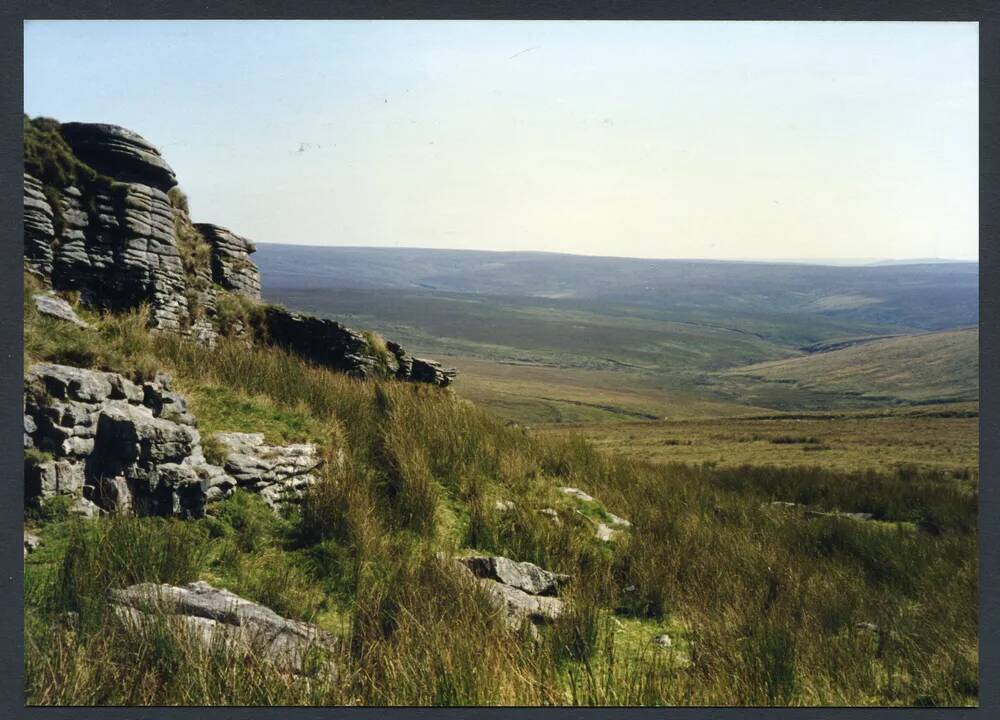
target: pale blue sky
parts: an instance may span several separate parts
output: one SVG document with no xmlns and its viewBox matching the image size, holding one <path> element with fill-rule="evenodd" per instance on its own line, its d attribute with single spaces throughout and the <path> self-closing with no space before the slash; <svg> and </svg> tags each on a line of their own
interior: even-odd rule
<svg viewBox="0 0 1000 720">
<path fill-rule="evenodd" d="M 978 27 L 969 23 L 807 23 L 352 21 L 32 21 L 25 23 L 25 113 L 69 120 L 110 122 L 134 129 L 160 148 L 187 192 L 195 221 L 217 222 L 259 242 L 525 250 L 650 257 L 745 258 L 977 258 L 978 250 Z"/>
</svg>

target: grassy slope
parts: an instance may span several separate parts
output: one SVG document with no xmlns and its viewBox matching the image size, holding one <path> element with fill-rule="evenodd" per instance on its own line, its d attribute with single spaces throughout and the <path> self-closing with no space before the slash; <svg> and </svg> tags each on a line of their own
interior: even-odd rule
<svg viewBox="0 0 1000 720">
<path fill-rule="evenodd" d="M 978 328 L 876 340 L 828 352 L 746 366 L 730 371 L 730 375 L 770 383 L 791 383 L 798 389 L 862 398 L 912 403 L 974 401 L 978 399 Z"/>
<path fill-rule="evenodd" d="M 89 317 L 96 329 L 84 330 L 39 317 L 25 302 L 25 362 L 46 359 L 147 375 L 161 368 L 173 373 L 207 428 L 263 430 L 275 438 L 313 438 L 328 453 L 342 447 L 348 459 L 344 471 L 328 471 L 300 512 L 276 520 L 253 498 L 234 497 L 197 522 L 113 519 L 81 524 L 63 519 L 57 506 L 28 518 L 45 545 L 26 562 L 26 672 L 28 703 L 707 704 L 964 704 L 976 701 L 977 681 L 975 481 L 932 474 L 847 473 L 814 469 L 667 467 L 601 455 L 579 439 L 537 435 L 504 425 L 452 393 L 411 385 L 355 381 L 315 367 L 276 349 L 250 349 L 225 338 L 211 351 L 172 336 L 148 334 L 142 315 Z M 313 619 L 345 638 L 334 659 L 341 672 L 336 680 L 299 681 L 278 675 L 255 658 L 203 651 L 164 627 L 144 636 L 119 632 L 107 614 L 106 589 L 141 580 L 182 582 L 207 578 L 295 616 Z M 476 548 L 572 573 L 569 614 L 534 643 L 510 634 L 478 593 L 435 561 L 435 553 Z M 635 526 L 608 546 L 594 539 L 592 523 L 556 487 L 580 486 Z M 781 498 L 822 508 L 872 511 L 884 522 L 868 524 L 771 512 L 761 504 Z M 647 639 L 665 630 L 677 639 L 676 654 L 656 654 Z M 546 506 L 560 510 L 560 526 L 536 511 Z M 513 500 L 514 511 L 496 512 L 497 499 Z M 876 622 L 878 632 L 857 629 L 858 622 Z"/>
</svg>

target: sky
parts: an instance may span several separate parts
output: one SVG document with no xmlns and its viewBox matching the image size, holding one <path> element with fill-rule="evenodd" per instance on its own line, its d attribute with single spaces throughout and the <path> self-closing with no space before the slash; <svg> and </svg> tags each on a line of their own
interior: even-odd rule
<svg viewBox="0 0 1000 720">
<path fill-rule="evenodd" d="M 976 23 L 388 21 L 26 21 L 23 109 L 31 116 L 118 124 L 137 131 L 161 150 L 188 196 L 194 221 L 218 223 L 260 243 L 544 251 L 655 258 L 765 259 L 978 258 L 978 27 Z"/>
</svg>

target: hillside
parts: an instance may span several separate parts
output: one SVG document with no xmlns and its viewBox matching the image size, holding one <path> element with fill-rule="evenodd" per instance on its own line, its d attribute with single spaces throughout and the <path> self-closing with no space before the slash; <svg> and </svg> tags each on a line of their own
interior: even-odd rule
<svg viewBox="0 0 1000 720">
<path fill-rule="evenodd" d="M 771 383 L 791 384 L 800 390 L 897 403 L 957 402 L 978 400 L 978 364 L 979 334 L 977 328 L 880 339 L 834 350 L 746 366 L 730 371 L 728 375 Z"/>
<path fill-rule="evenodd" d="M 974 705 L 978 698 L 977 476 L 967 444 L 955 463 L 852 468 L 797 464 L 717 465 L 707 456 L 667 465 L 597 449 L 578 434 L 547 434 L 498 418 L 456 392 L 455 372 L 402 347 L 329 307 L 318 317 L 264 302 L 252 242 L 219 225 L 193 222 L 173 171 L 152 143 L 123 127 L 26 119 L 24 323 L 24 692 L 27 705 L 504 705 Z M 734 329 L 639 315 L 632 321 L 578 308 L 560 315 L 530 302 L 494 309 L 497 341 L 531 337 L 531 352 L 570 372 L 619 346 L 634 360 L 682 367 L 692 385 L 737 363 L 801 354 L 799 349 Z M 439 318 L 437 327 L 489 325 L 491 300 L 469 295 L 480 314 Z M 592 410 L 603 402 L 580 384 L 569 399 Z M 643 393 L 625 387 L 614 401 L 643 407 Z M 610 393 L 620 376 L 603 365 L 594 371 Z M 905 425 L 886 442 L 910 442 Z M 525 386 L 535 394 L 548 380 L 537 376 Z"/>
<path fill-rule="evenodd" d="M 955 263 L 846 267 L 775 263 L 656 260 L 517 252 L 496 252 L 382 248 L 325 247 L 260 244 L 257 258 L 265 277 L 265 294 L 291 289 L 326 290 L 354 289 L 425 290 L 442 293 L 568 300 L 660 310 L 747 316 L 812 315 L 838 322 L 930 330 L 958 327 L 978 323 L 978 264 Z"/>
</svg>

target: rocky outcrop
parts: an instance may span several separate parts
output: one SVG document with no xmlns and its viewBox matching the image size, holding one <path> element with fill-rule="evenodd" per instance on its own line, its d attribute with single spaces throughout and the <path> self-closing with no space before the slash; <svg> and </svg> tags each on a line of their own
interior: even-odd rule
<svg viewBox="0 0 1000 720">
<path fill-rule="evenodd" d="M 44 186 L 40 179 L 24 173 L 24 248 L 26 269 L 44 279 L 55 291 L 79 291 L 82 303 L 102 310 L 126 311 L 148 304 L 152 328 L 185 334 L 210 346 L 218 336 L 217 301 L 220 291 L 229 291 L 259 301 L 261 286 L 259 270 L 249 257 L 256 250 L 252 242 L 216 224 L 190 224 L 185 202 L 175 195 L 176 207 L 167 192 L 177 184 L 173 171 L 153 146 L 135 132 L 109 124 L 65 123 L 59 128 L 72 152 L 100 176 L 96 179 L 79 179 L 64 187 Z M 390 377 L 447 386 L 456 374 L 431 360 L 412 358 L 395 343 L 387 349 L 374 347 L 363 335 L 335 322 L 275 309 L 267 313 L 266 329 L 273 341 L 322 365 L 360 377 Z"/>
<path fill-rule="evenodd" d="M 217 433 L 214 437 L 227 451 L 223 468 L 206 461 L 196 421 L 182 396 L 172 390 L 170 377 L 161 373 L 151 382 L 137 384 L 118 374 L 41 362 L 28 369 L 25 390 L 24 446 L 49 454 L 50 458 L 40 459 L 36 453 L 26 457 L 25 496 L 30 503 L 60 495 L 71 498 L 74 511 L 90 516 L 105 512 L 201 517 L 206 503 L 226 497 L 238 488 L 259 494 L 276 511 L 300 501 L 306 489 L 317 481 L 316 471 L 322 464 L 314 444 L 269 445 L 261 433 Z"/>
<path fill-rule="evenodd" d="M 115 125 L 73 122 L 61 124 L 61 133 L 77 157 L 99 173 L 124 182 L 139 183 L 153 187 L 165 192 L 177 184 L 174 172 L 162 157 L 157 149 L 137 133 Z"/>
<path fill-rule="evenodd" d="M 34 305 L 39 313 L 56 319 L 65 321 L 83 328 L 90 327 L 87 323 L 80 319 L 70 304 L 66 301 L 51 293 L 35 294 L 32 298 Z"/>
<path fill-rule="evenodd" d="M 272 342 L 306 358 L 317 364 L 334 368 L 358 378 L 383 377 L 394 377 L 399 380 L 428 383 L 444 387 L 450 385 L 456 374 L 455 370 L 442 368 L 438 362 L 411 357 L 396 343 L 386 341 L 384 349 L 376 347 L 365 335 L 335 321 L 296 313 L 277 307 L 268 307 L 265 319 L 268 336 Z"/>
<path fill-rule="evenodd" d="M 144 624 L 156 622 L 153 615 L 165 615 L 207 648 L 220 643 L 233 652 L 252 652 L 276 667 L 293 674 L 305 674 L 309 668 L 318 666 L 323 674 L 330 675 L 335 670 L 326 658 L 336 648 L 334 636 L 310 624 L 282 617 L 269 608 L 245 599 L 224 589 L 217 589 L 204 582 L 195 582 L 183 586 L 143 583 L 110 592 L 110 599 L 119 617 L 130 629 L 141 630 Z"/>
<path fill-rule="evenodd" d="M 277 307 L 268 307 L 265 318 L 268 337 L 272 342 L 293 352 L 319 365 L 333 368 L 356 377 L 376 377 L 380 375 L 380 360 L 385 361 L 389 358 L 380 358 L 363 334 L 334 321 L 296 313 Z M 390 367 L 387 372 L 395 369 Z"/>
<path fill-rule="evenodd" d="M 212 247 L 211 262 L 212 280 L 225 289 L 255 299 L 260 299 L 260 273 L 255 264 L 250 260 L 250 256 L 256 249 L 252 242 L 220 226 L 206 223 L 200 223 L 195 226 Z"/>
<path fill-rule="evenodd" d="M 226 472 L 233 480 L 233 484 L 221 483 L 209 490 L 209 500 L 224 497 L 238 487 L 258 493 L 274 510 L 300 501 L 306 489 L 318 480 L 314 473 L 322 464 L 315 444 L 305 443 L 280 446 L 267 444 L 262 433 L 220 432 L 212 436 L 225 448 L 226 454 L 223 466 Z"/>
<path fill-rule="evenodd" d="M 68 366 L 43 363 L 32 366 L 27 373 L 25 393 L 25 445 L 49 454 L 52 459 L 27 458 L 25 472 L 25 497 L 30 502 L 62 494 L 78 501 L 83 514 L 93 514 L 98 509 L 110 512 L 196 517 L 202 514 L 208 488 L 226 480 L 224 470 L 205 462 L 197 429 L 182 397 L 171 391 L 169 377 L 161 376 L 140 386 L 117 374 L 87 370 Z"/>
<path fill-rule="evenodd" d="M 149 303 L 153 327 L 177 331 L 187 326 L 190 320 L 186 297 L 187 280 L 173 228 L 173 212 L 168 198 L 161 190 L 141 184 L 123 184 L 107 190 L 96 191 L 85 197 L 79 188 L 72 186 L 60 189 L 56 195 L 57 209 L 51 206 L 47 197 L 38 190 L 41 182 L 25 174 L 25 257 L 27 267 L 50 282 L 54 289 L 79 291 L 83 302 L 94 307 L 115 311 L 133 309 L 144 303 Z M 60 219 L 58 226 L 50 220 L 57 212 Z"/>
</svg>

